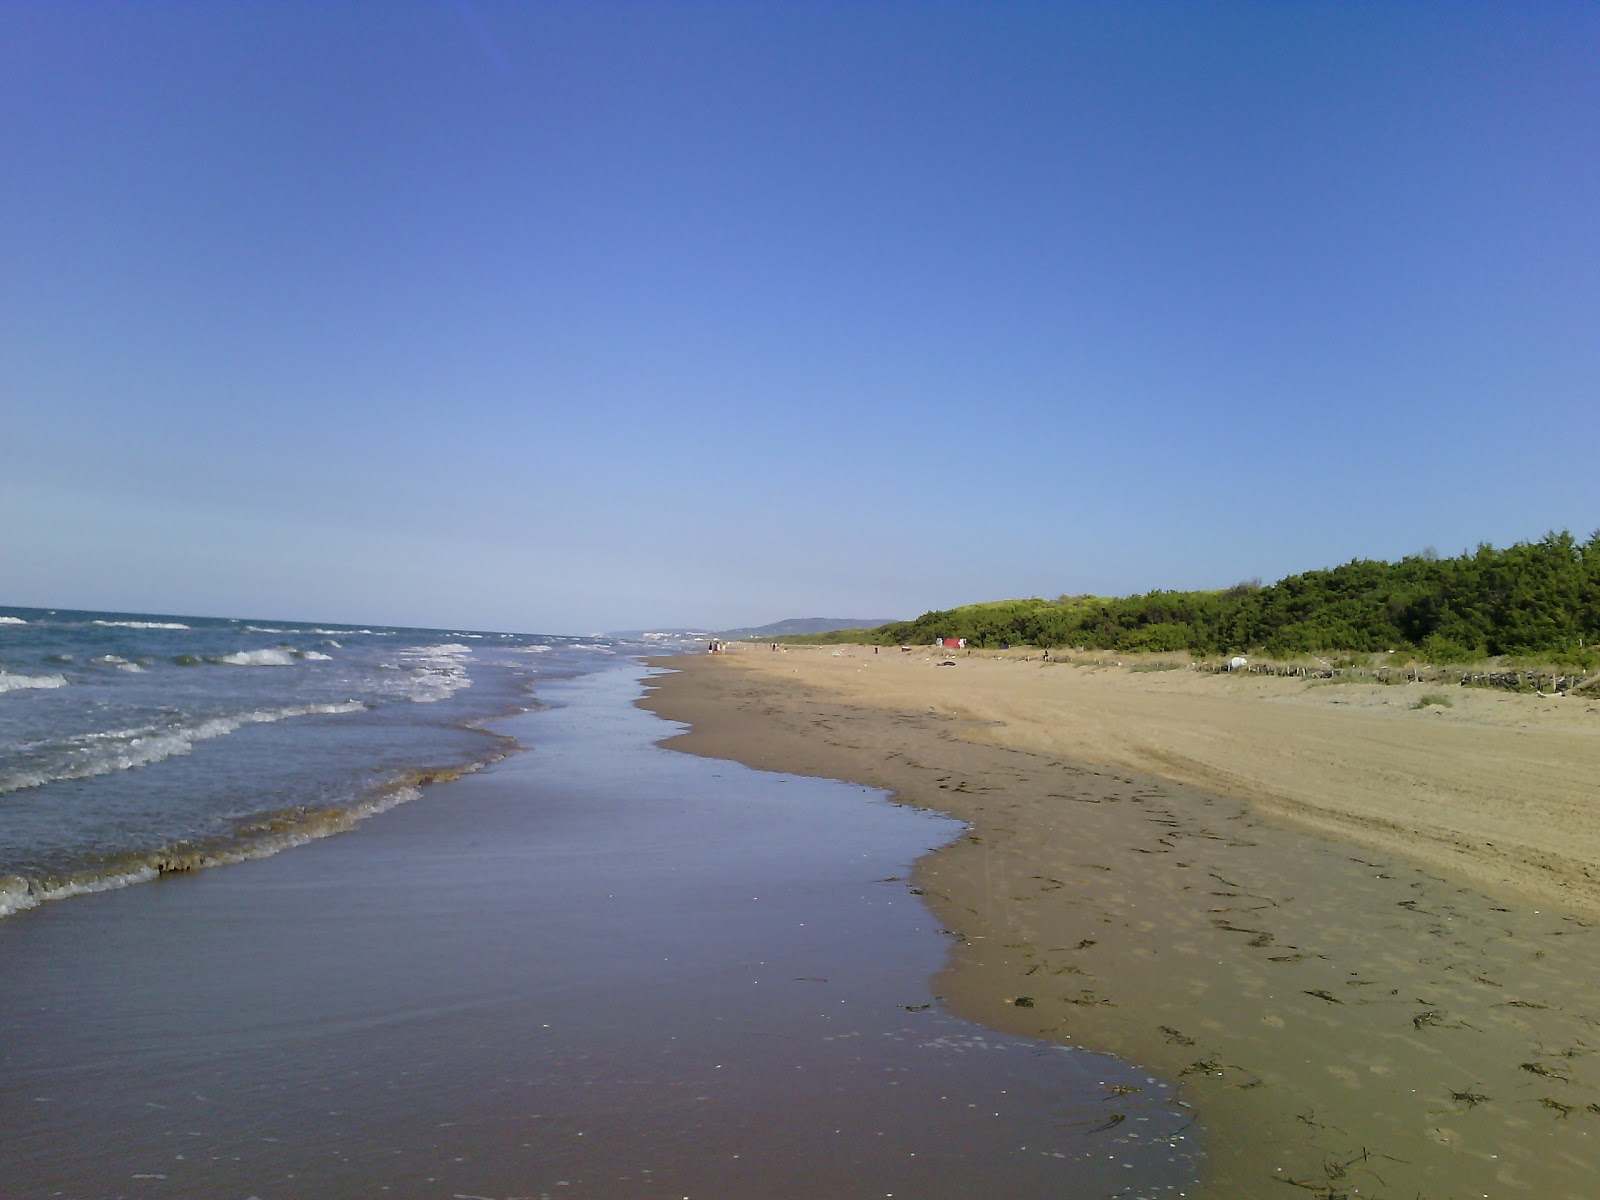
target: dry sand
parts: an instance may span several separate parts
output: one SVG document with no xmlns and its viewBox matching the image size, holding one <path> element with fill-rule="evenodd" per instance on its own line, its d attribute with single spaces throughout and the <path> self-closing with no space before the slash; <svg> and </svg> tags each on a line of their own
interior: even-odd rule
<svg viewBox="0 0 1600 1200">
<path fill-rule="evenodd" d="M 950 667 L 925 652 L 738 647 L 729 655 L 672 661 L 648 707 L 694 726 L 674 747 L 771 769 L 857 780 L 972 822 L 970 834 L 919 863 L 916 880 L 958 943 L 935 988 L 957 1012 L 1007 1030 L 1112 1052 L 1179 1081 L 1207 1131 L 1207 1196 L 1234 1198 L 1307 1196 L 1592 1198 L 1600 1162 L 1600 830 L 1600 702 L 1450 690 L 1451 706 L 1411 707 L 1439 686 L 1335 685 L 956 655 Z"/>
</svg>

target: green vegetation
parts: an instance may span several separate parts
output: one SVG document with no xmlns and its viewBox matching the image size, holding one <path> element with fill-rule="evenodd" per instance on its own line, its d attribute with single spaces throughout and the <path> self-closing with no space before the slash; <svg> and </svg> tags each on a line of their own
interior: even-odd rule
<svg viewBox="0 0 1600 1200">
<path fill-rule="evenodd" d="M 1537 656 L 1591 669 L 1600 663 L 1600 530 L 1581 543 L 1565 532 L 1499 549 L 1483 543 L 1473 552 L 1449 559 L 1427 552 L 1393 562 L 1358 559 L 1337 567 L 1292 576 L 1266 586 L 1252 580 L 1221 591 L 1158 591 L 1131 597 L 1064 596 L 1053 601 L 1036 598 L 973 604 L 867 630 L 842 631 L 805 641 L 832 643 L 927 644 L 941 637 L 964 637 L 976 648 L 1016 645 L 1206 655 L 1257 652 L 1280 658 L 1307 654 L 1395 652 L 1396 663 L 1418 656 L 1439 664 L 1503 656 Z"/>
<path fill-rule="evenodd" d="M 1450 696 L 1440 693 L 1428 693 L 1419 698 L 1411 707 L 1418 710 L 1434 705 L 1447 708 L 1453 707 L 1454 701 Z"/>
</svg>

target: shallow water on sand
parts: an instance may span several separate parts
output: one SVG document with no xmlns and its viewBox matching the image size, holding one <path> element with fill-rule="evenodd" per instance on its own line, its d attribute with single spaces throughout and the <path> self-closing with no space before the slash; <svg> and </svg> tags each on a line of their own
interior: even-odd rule
<svg viewBox="0 0 1600 1200">
<path fill-rule="evenodd" d="M 762 773 L 653 746 L 671 727 L 633 705 L 644 668 L 627 666 L 540 689 L 551 709 L 500 723 L 531 750 L 372 820 L 362 830 L 267 860 L 47 907 L 0 923 L 0 1128 L 6 1136 L 5 1195 L 107 1197 L 745 1197 L 1170 1196 L 1189 1190 L 1196 1165 L 1188 1114 L 1161 1084 L 1114 1060 L 994 1033 L 945 1015 L 927 989 L 949 946 L 903 878 L 911 860 L 958 828 L 857 786 Z"/>
</svg>

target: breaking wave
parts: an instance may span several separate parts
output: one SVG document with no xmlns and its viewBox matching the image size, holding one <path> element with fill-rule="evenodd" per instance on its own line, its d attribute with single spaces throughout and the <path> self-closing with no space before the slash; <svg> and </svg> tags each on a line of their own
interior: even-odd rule
<svg viewBox="0 0 1600 1200">
<path fill-rule="evenodd" d="M 399 661 L 385 666 L 403 672 L 404 678 L 397 687 L 388 690 L 399 691 L 412 701 L 419 703 L 435 703 L 448 698 L 472 683 L 464 663 L 471 657 L 471 648 L 457 643 L 444 643 L 403 651 L 398 655 Z"/>
<path fill-rule="evenodd" d="M 87 893 L 114 890 L 173 874 L 182 874 L 266 857 L 347 830 L 362 820 L 415 798 L 421 793 L 414 787 L 397 787 L 347 809 L 297 809 L 257 819 L 240 828 L 235 839 L 221 838 L 211 843 L 180 842 L 143 855 L 132 855 L 60 874 L 33 878 L 17 875 L 0 878 L 0 918 L 53 901 Z"/>
<path fill-rule="evenodd" d="M 291 666 L 301 661 L 331 661 L 331 656 L 312 650 L 302 650 L 286 647 L 242 651 L 220 656 L 206 660 L 214 663 L 241 666 Z"/>
<path fill-rule="evenodd" d="M 0 670 L 0 693 L 31 689 L 53 689 L 67 686 L 68 682 L 64 675 L 56 674 L 34 676 L 10 673 Z"/>
<path fill-rule="evenodd" d="M 0 774 L 0 795 L 63 780 L 83 779 L 148 765 L 191 752 L 196 743 L 226 736 L 248 725 L 269 723 L 306 716 L 360 711 L 367 706 L 356 700 L 337 704 L 312 704 L 245 712 L 225 717 L 215 717 L 170 728 L 153 726 L 93 732 L 39 742 L 21 747 L 22 765 Z"/>
<path fill-rule="evenodd" d="M 536 664 L 569 657 L 566 639 L 459 631 L 320 625 L 288 621 L 169 617 L 165 615 L 2 609 L 9 619 L 0 630 L 0 915 L 42 901 L 270 853 L 349 826 L 352 820 L 408 798 L 392 774 L 406 763 L 477 761 L 493 734 L 475 722 L 538 704 L 529 691 Z M 599 666 L 593 654 L 571 663 L 577 673 Z"/>
<path fill-rule="evenodd" d="M 290 666 L 297 662 L 296 656 L 286 649 L 263 649 L 251 651 L 242 651 L 217 657 L 211 660 L 216 663 L 243 666 Z"/>
<path fill-rule="evenodd" d="M 145 671 L 145 666 L 138 662 L 132 661 L 115 654 L 107 654 L 90 659 L 91 664 L 111 667 L 133 673 L 139 673 Z"/>
<path fill-rule="evenodd" d="M 25 619 L 7 615 L 0 615 L 0 625 L 25 625 L 29 623 Z"/>
<path fill-rule="evenodd" d="M 149 852 L 123 854 L 73 869 L 32 877 L 19 874 L 0 876 L 0 918 L 70 896 L 118 889 L 169 875 L 181 874 L 263 858 L 350 829 L 365 819 L 417 798 L 426 784 L 446 782 L 475 772 L 504 753 L 488 760 L 459 767 L 409 772 L 374 792 L 346 806 L 296 807 L 241 820 L 230 830 L 211 839 L 179 841 Z"/>
</svg>

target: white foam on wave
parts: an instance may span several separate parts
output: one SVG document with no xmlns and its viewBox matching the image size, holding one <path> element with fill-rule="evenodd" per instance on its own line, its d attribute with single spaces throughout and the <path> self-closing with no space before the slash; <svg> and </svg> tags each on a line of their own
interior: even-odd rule
<svg viewBox="0 0 1600 1200">
<path fill-rule="evenodd" d="M 228 735 L 248 725 L 269 723 L 306 716 L 339 714 L 363 710 L 367 706 L 357 700 L 330 704 L 312 704 L 251 711 L 198 721 L 168 729 L 151 726 L 74 735 L 49 743 L 36 743 L 24 749 L 40 752 L 29 757 L 48 760 L 37 766 L 0 773 L 0 795 L 61 780 L 88 778 L 148 765 L 190 753 L 196 743 Z"/>
<path fill-rule="evenodd" d="M 29 623 L 25 619 L 7 615 L 0 615 L 0 625 L 25 625 Z"/>
<path fill-rule="evenodd" d="M 154 630 L 187 630 L 193 628 L 187 624 L 166 622 L 128 621 L 111 621 L 96 619 L 91 622 L 96 626 Z"/>
<path fill-rule="evenodd" d="M 312 650 L 301 650 L 290 647 L 271 648 L 237 652 L 217 657 L 214 661 L 221 664 L 244 666 L 292 666 L 301 660 L 331 661 L 331 656 Z"/>
<path fill-rule="evenodd" d="M 112 890 L 155 879 L 160 872 L 152 866 L 83 879 L 77 879 L 41 886 L 17 875 L 0 877 L 0 919 L 36 907 L 44 901 L 62 899 L 87 893 Z"/>
<path fill-rule="evenodd" d="M 403 671 L 406 679 L 396 688 L 388 689 L 401 691 L 408 699 L 418 703 L 435 703 L 448 698 L 472 683 L 464 663 L 472 656 L 470 647 L 457 643 L 443 643 L 438 645 L 418 647 L 400 651 L 396 663 L 386 664 L 392 669 Z"/>
<path fill-rule="evenodd" d="M 294 628 L 248 625 L 244 627 L 246 632 L 280 635 L 307 634 L 327 636 L 332 635 L 347 635 L 374 632 L 370 630 L 329 629 L 314 627 L 299 629 Z"/>
<path fill-rule="evenodd" d="M 12 673 L 0 669 L 0 693 L 32 689 L 52 689 L 67 686 L 68 682 L 64 676 L 59 674 L 36 676 Z"/>
<path fill-rule="evenodd" d="M 334 834 L 347 831 L 360 821 L 421 797 L 421 789 L 413 784 L 390 788 L 347 808 L 323 811 L 317 814 L 317 820 L 265 836 L 258 836 L 239 846 L 205 855 L 197 865 L 207 867 L 260 858 Z"/>
<path fill-rule="evenodd" d="M 92 664 L 113 667 L 120 670 L 132 673 L 142 673 L 145 668 L 140 664 L 113 654 L 106 654 L 89 660 Z"/>
<path fill-rule="evenodd" d="M 216 657 L 215 661 L 222 664 L 242 666 L 290 666 L 295 664 L 297 660 L 293 653 L 284 649 L 273 648 L 249 651 L 242 651 Z"/>
<path fill-rule="evenodd" d="M 51 881 L 30 880 L 20 875 L 0 876 L 0 919 L 38 906 L 43 903 L 88 893 L 114 890 L 159 878 L 163 869 L 198 870 L 264 858 L 350 829 L 361 821 L 421 796 L 419 787 L 408 785 L 389 789 L 343 810 L 326 810 L 312 815 L 312 819 L 230 846 L 193 852 L 155 852 L 148 862 L 96 874 Z M 182 860 L 175 867 L 173 859 Z"/>
</svg>

